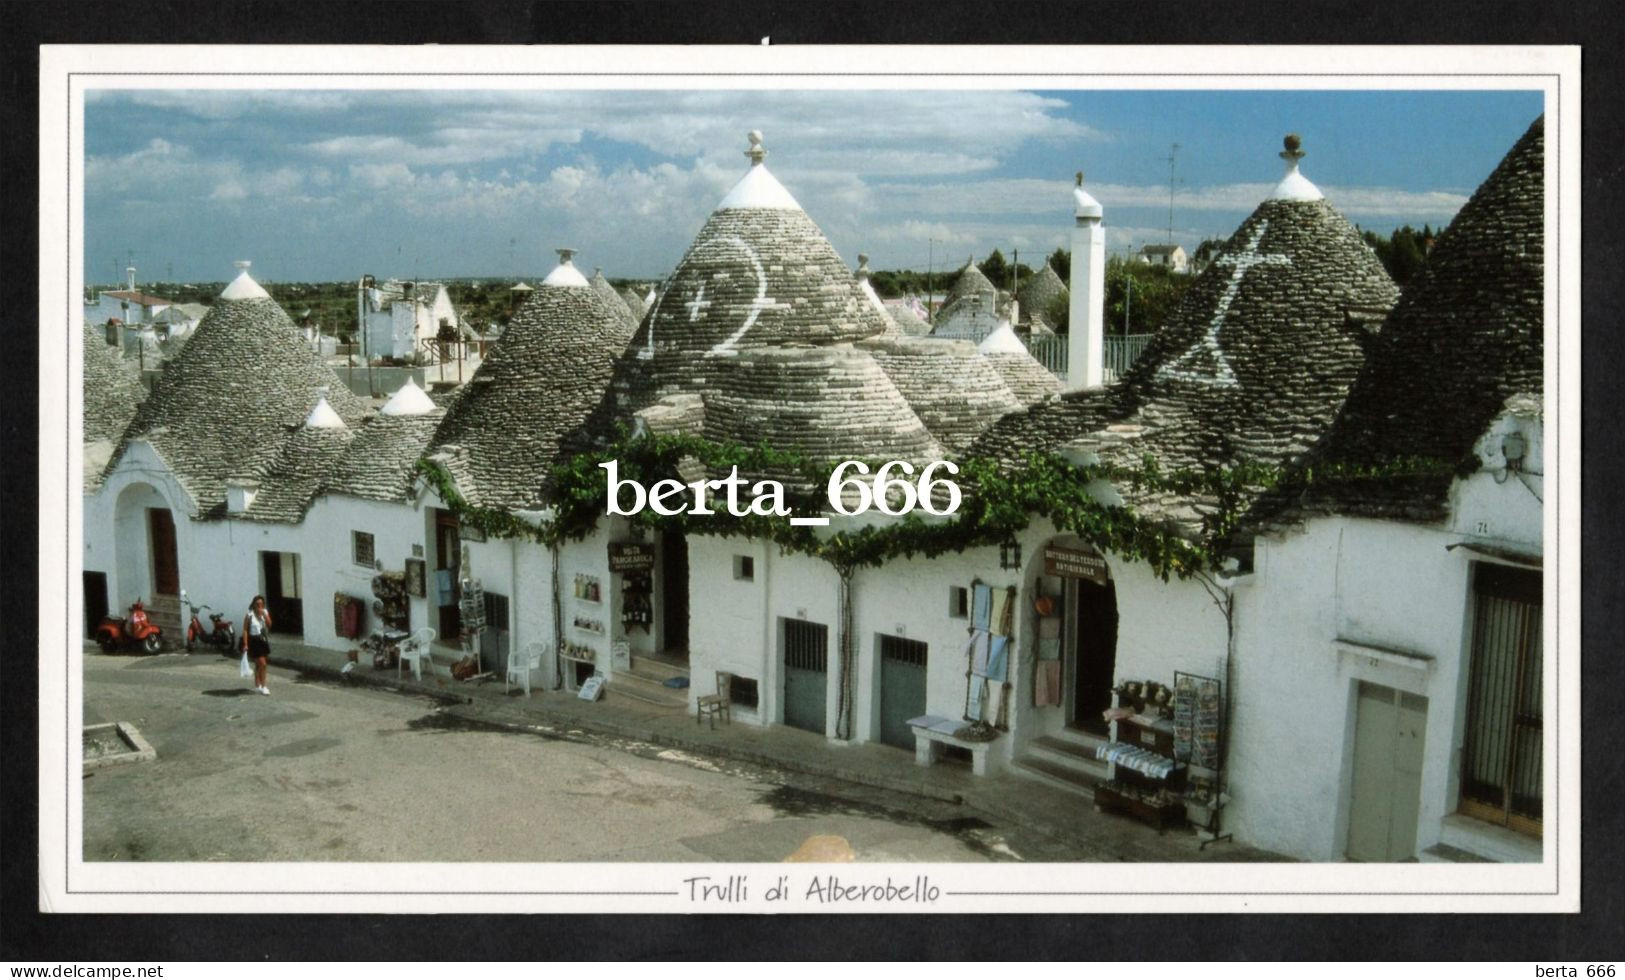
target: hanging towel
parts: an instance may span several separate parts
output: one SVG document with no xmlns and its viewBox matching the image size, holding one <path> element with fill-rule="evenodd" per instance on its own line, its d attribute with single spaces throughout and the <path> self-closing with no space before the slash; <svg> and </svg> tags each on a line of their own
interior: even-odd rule
<svg viewBox="0 0 1625 980">
<path fill-rule="evenodd" d="M 970 643 L 971 674 L 977 678 L 988 676 L 989 656 L 992 637 L 987 632 L 977 631 L 972 635 Z"/>
<path fill-rule="evenodd" d="M 971 721 L 982 721 L 983 705 L 985 694 L 985 680 L 981 677 L 972 676 L 969 683 L 969 693 L 966 717 Z"/>
<path fill-rule="evenodd" d="M 1058 637 L 1040 637 L 1037 642 L 1037 653 L 1039 660 L 1050 661 L 1058 660 L 1060 656 L 1060 641 Z"/>
<path fill-rule="evenodd" d="M 992 591 L 990 586 L 976 582 L 972 587 L 973 602 L 972 607 L 971 625 L 973 629 L 982 630 L 988 630 L 990 626 Z"/>
<path fill-rule="evenodd" d="M 1059 660 L 1043 660 L 1036 663 L 1034 694 L 1034 706 L 1061 705 L 1061 665 Z"/>
<path fill-rule="evenodd" d="M 435 572 L 436 587 L 439 598 L 438 605 L 445 606 L 453 603 L 453 574 L 451 569 L 440 569 Z"/>
<path fill-rule="evenodd" d="M 1008 635 L 1009 630 L 1007 621 L 1010 603 L 1007 591 L 1003 589 L 992 592 L 990 618 L 988 628 L 990 632 L 1001 635 Z"/>
<path fill-rule="evenodd" d="M 1006 678 L 1008 651 L 1010 642 L 1009 636 L 992 636 L 990 642 L 985 674 L 990 680 L 1001 682 Z"/>
</svg>

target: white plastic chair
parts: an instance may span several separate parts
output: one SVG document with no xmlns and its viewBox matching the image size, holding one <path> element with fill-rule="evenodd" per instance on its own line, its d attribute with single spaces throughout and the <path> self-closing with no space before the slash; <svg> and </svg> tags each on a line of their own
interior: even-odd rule
<svg viewBox="0 0 1625 980">
<path fill-rule="evenodd" d="M 526 644 L 519 652 L 510 652 L 505 680 L 504 693 L 508 692 L 510 684 L 516 683 L 523 687 L 526 698 L 530 697 L 532 671 L 540 669 L 543 656 L 548 651 L 548 645 L 540 640 Z"/>
<path fill-rule="evenodd" d="M 431 646 L 437 635 L 435 629 L 424 627 L 413 632 L 410 638 L 400 643 L 397 667 L 398 679 L 402 674 L 402 669 L 407 661 L 411 662 L 415 681 L 422 679 L 422 663 L 428 663 L 431 673 L 434 669 L 430 655 Z"/>
</svg>

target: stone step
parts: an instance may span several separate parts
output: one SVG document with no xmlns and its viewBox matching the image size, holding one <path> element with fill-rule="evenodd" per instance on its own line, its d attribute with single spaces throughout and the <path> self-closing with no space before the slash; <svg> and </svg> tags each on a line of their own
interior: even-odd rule
<svg viewBox="0 0 1625 980">
<path fill-rule="evenodd" d="M 1445 843 L 1439 843 L 1422 851 L 1418 856 L 1419 863 L 1496 863 L 1494 860 Z"/>
<path fill-rule="evenodd" d="M 1093 799 L 1093 787 L 1106 779 L 1104 770 L 1097 776 L 1029 754 L 1015 761 L 1012 768 L 1017 773 L 1046 783 L 1060 789 Z"/>
<path fill-rule="evenodd" d="M 659 683 L 674 677 L 690 677 L 688 665 L 675 663 L 662 659 L 643 656 L 633 656 L 630 671 L 623 670 L 616 673 L 620 675 L 631 674 Z"/>
</svg>

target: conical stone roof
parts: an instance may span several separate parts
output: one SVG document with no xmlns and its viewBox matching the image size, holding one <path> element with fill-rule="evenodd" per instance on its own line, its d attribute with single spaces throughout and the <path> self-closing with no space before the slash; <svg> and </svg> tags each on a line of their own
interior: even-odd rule
<svg viewBox="0 0 1625 980">
<path fill-rule="evenodd" d="M 612 333 L 619 343 L 619 349 L 624 348 L 634 335 L 641 319 L 641 311 L 636 314 L 603 275 L 600 269 L 596 269 L 589 282 L 596 295 L 601 299 L 607 309 L 613 313 L 619 328 Z"/>
<path fill-rule="evenodd" d="M 1145 353 L 1120 382 L 1107 388 L 1068 394 L 1023 416 L 1004 420 L 979 441 L 977 450 L 1014 462 L 1024 451 L 1052 451 L 1068 447 L 1097 454 L 1102 461 L 1134 466 L 1149 453 L 1164 470 L 1231 466 L 1244 462 L 1282 465 L 1306 453 L 1329 429 L 1364 362 L 1366 346 L 1399 292 L 1358 231 L 1295 170 L 1299 152 L 1289 143 L 1289 178 L 1241 224 L 1209 267 L 1189 287 Z M 1184 501 L 1157 501 L 1184 519 L 1195 519 Z"/>
<path fill-rule="evenodd" d="M 991 292 L 997 295 L 997 288 L 977 266 L 972 255 L 967 261 L 945 297 L 944 308 L 959 300 L 978 295 L 984 292 Z"/>
<path fill-rule="evenodd" d="M 1042 322 L 1046 328 L 1054 326 L 1049 321 L 1049 312 L 1053 304 L 1058 300 L 1064 301 L 1069 298 L 1069 289 L 1046 260 L 1041 270 L 1034 274 L 1018 289 L 1017 298 L 1023 319 Z"/>
<path fill-rule="evenodd" d="M 1034 358 L 1015 334 L 1008 323 L 999 326 L 979 344 L 978 351 L 993 367 L 1016 398 L 1024 405 L 1035 404 L 1061 392 L 1062 387 L 1058 378 Z"/>
<path fill-rule="evenodd" d="M 1442 472 L 1324 481 L 1313 488 L 1305 506 L 1380 517 L 1432 521 L 1444 518 L 1454 472 L 1472 468 L 1474 445 L 1509 403 L 1521 399 L 1538 406 L 1543 389 L 1544 287 L 1544 117 L 1536 120 L 1439 237 L 1421 273 L 1412 282 L 1388 318 L 1338 422 L 1308 465 L 1338 470 L 1381 470 L 1428 460 Z M 1527 466 L 1538 471 L 1538 459 Z"/>
<path fill-rule="evenodd" d="M 970 341 L 917 337 L 903 339 L 865 341 L 861 348 L 869 351 L 943 448 L 952 453 L 964 452 L 977 437 L 1002 416 L 1020 410 L 1025 406 L 1011 391 L 993 365 Z"/>
<path fill-rule="evenodd" d="M 930 325 L 906 305 L 900 304 L 889 309 L 892 319 L 901 329 L 905 335 L 918 337 L 928 335 L 931 331 Z"/>
<path fill-rule="evenodd" d="M 674 353 L 726 353 L 747 348 L 785 344 L 829 344 L 854 341 L 883 334 L 890 323 L 865 302 L 846 266 L 817 226 L 755 156 L 750 170 L 710 217 L 661 290 L 633 345 L 658 355 Z"/>
<path fill-rule="evenodd" d="M 230 477 L 260 478 L 324 395 L 341 420 L 353 426 L 367 413 L 364 406 L 310 347 L 284 310 L 249 275 L 244 262 L 242 272 L 221 295 L 174 359 L 170 361 L 127 429 L 109 468 L 116 467 L 131 440 L 150 440 L 196 503 L 199 518 L 222 516 L 225 508 L 225 482 Z"/>
<path fill-rule="evenodd" d="M 532 509 L 540 507 L 564 438 L 582 424 L 608 387 L 616 355 L 610 338 L 620 325 L 579 272 L 571 279 L 555 270 L 521 307 L 468 384 L 465 393 L 450 406 L 428 449 L 429 456 L 443 459 L 463 497 L 476 506 Z M 560 269 L 569 265 L 567 253 Z"/>
<path fill-rule="evenodd" d="M 104 330 L 85 324 L 83 331 L 83 431 L 83 442 L 105 441 L 111 443 L 118 441 L 147 393 L 139 378 L 139 369 L 135 363 L 122 356 L 118 347 L 106 343 Z"/>
<path fill-rule="evenodd" d="M 618 295 L 626 305 L 638 323 L 641 323 L 642 318 L 647 314 L 649 305 L 639 293 L 630 286 L 625 286 L 618 291 Z"/>
<path fill-rule="evenodd" d="M 248 509 L 237 516 L 242 519 L 266 522 L 296 523 L 302 520 L 311 502 L 354 438 L 354 432 L 341 422 L 337 425 L 330 424 L 335 414 L 322 416 L 315 424 L 304 425 L 284 442 L 280 451 L 258 477 L 259 487 Z"/>
</svg>

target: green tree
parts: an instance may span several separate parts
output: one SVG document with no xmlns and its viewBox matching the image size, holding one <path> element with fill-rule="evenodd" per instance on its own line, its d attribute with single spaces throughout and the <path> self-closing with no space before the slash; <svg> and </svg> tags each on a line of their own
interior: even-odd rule
<svg viewBox="0 0 1625 980">
<path fill-rule="evenodd" d="M 1000 250 L 996 249 L 982 262 L 978 263 L 978 267 L 987 278 L 994 284 L 995 288 L 1002 289 L 1008 288 L 1009 280 L 1009 269 L 1007 261 Z"/>
</svg>

